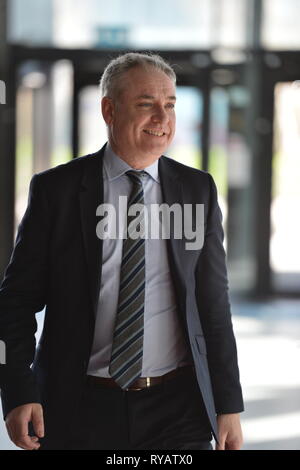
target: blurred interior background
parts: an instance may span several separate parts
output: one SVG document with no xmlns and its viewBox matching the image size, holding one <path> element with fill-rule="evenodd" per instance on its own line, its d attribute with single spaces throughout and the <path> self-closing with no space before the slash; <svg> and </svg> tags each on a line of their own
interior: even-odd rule
<svg viewBox="0 0 300 470">
<path fill-rule="evenodd" d="M 300 449 L 300 251 L 298 245 L 300 238 L 300 32 L 299 24 L 300 0 L 129 0 L 25 0 L 0 0 L 0 79 L 6 83 L 6 104 L 0 104 L 0 271 L 2 275 L 11 254 L 17 227 L 26 208 L 29 183 L 32 175 L 81 155 L 98 150 L 106 140 L 106 131 L 100 112 L 99 79 L 110 58 L 126 51 L 156 51 L 174 65 L 178 77 L 177 134 L 167 155 L 183 163 L 210 172 L 216 181 L 223 214 L 234 327 L 238 345 L 241 379 L 244 390 L 246 409 L 242 416 L 246 449 Z M 6 435 L 3 421 L 0 425 L 0 449 L 15 448 Z M 43 313 L 37 315 L 42 328 Z"/>
</svg>

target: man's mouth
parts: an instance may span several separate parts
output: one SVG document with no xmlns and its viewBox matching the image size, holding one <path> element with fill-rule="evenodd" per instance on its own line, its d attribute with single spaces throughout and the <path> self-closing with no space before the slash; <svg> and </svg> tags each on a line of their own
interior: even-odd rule
<svg viewBox="0 0 300 470">
<path fill-rule="evenodd" d="M 161 137 L 165 135 L 165 133 L 161 131 L 154 130 L 148 129 L 144 129 L 143 131 L 148 134 L 151 135 L 158 136 L 156 137 Z"/>
</svg>

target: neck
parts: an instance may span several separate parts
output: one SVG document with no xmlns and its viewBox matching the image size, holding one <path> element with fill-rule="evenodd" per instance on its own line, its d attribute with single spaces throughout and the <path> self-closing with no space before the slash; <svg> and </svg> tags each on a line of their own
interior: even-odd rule
<svg viewBox="0 0 300 470">
<path fill-rule="evenodd" d="M 123 152 L 115 146 L 113 142 L 109 141 L 111 147 L 113 151 L 117 156 L 123 160 L 131 167 L 135 169 L 140 170 L 144 169 L 154 163 L 160 156 L 149 155 L 147 156 L 143 155 L 143 156 L 139 155 L 138 157 Z"/>
</svg>

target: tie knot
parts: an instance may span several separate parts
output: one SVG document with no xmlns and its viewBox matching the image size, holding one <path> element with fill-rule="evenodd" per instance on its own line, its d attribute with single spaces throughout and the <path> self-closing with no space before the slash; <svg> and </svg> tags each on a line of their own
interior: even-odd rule
<svg viewBox="0 0 300 470">
<path fill-rule="evenodd" d="M 130 177 L 131 181 L 135 184 L 142 185 L 142 179 L 144 175 L 146 175 L 147 174 L 143 171 L 140 171 L 130 170 L 126 172 L 126 175 Z"/>
</svg>

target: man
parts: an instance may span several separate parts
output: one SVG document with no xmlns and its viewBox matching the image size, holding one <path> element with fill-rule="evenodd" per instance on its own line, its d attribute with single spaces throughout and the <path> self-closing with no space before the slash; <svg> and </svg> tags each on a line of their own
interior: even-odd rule
<svg viewBox="0 0 300 470">
<path fill-rule="evenodd" d="M 218 443 L 217 449 L 239 449 L 243 443 L 239 415 L 243 408 L 236 352 L 229 305 L 221 219 L 214 182 L 209 174 L 184 166 L 162 155 L 173 139 L 175 127 L 176 78 L 173 69 L 158 56 L 130 53 L 111 61 L 101 78 L 102 113 L 108 128 L 109 142 L 99 152 L 81 158 L 34 176 L 31 183 L 28 208 L 20 225 L 13 256 L 7 269 L 0 293 L 1 335 L 7 346 L 7 363 L 1 370 L 2 403 L 8 432 L 14 444 L 26 449 L 211 449 L 212 432 Z M 148 209 L 152 204 L 204 205 L 204 244 L 194 250 L 187 249 L 185 234 L 181 240 L 170 230 L 170 239 L 145 237 L 145 213 L 131 214 L 131 208 L 137 203 Z M 119 228 L 125 237 L 105 237 L 99 228 L 106 208 L 109 203 L 119 214 Z M 35 313 L 45 306 L 46 310 L 43 332 L 34 357 Z M 126 197 L 127 206 L 121 211 L 120 197 Z M 139 236 L 130 236 L 130 228 L 135 227 Z"/>
</svg>

